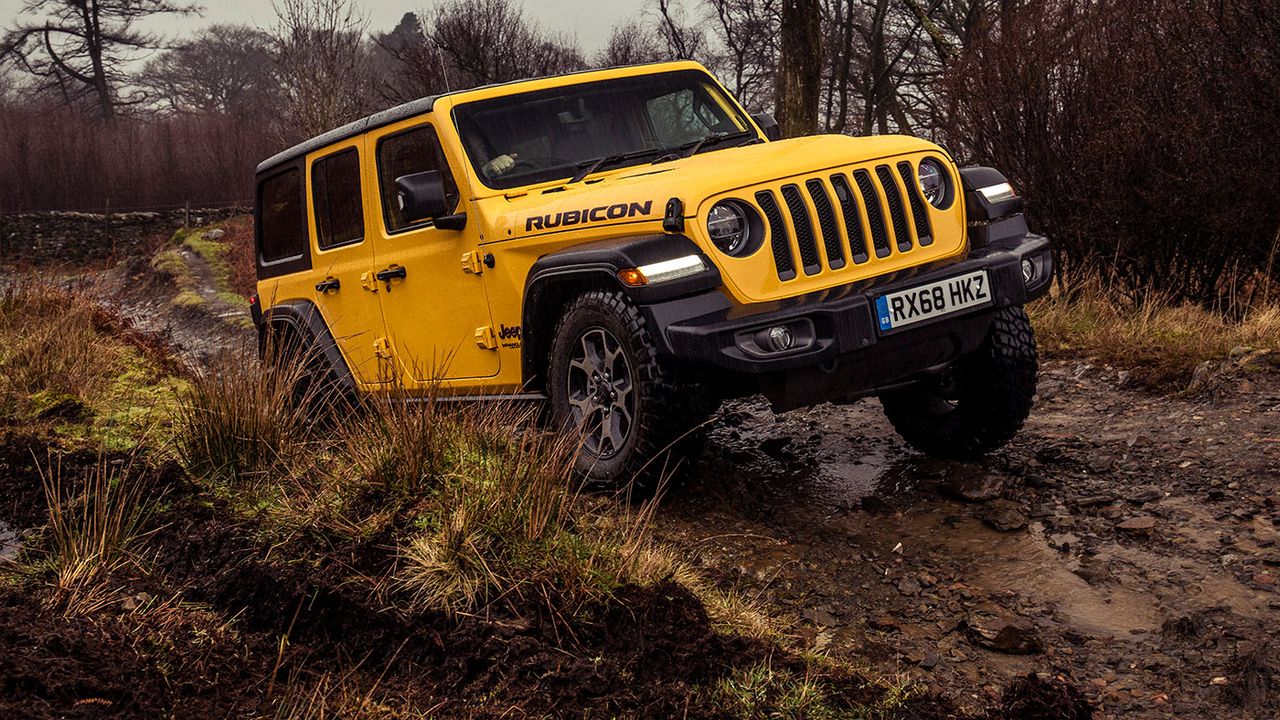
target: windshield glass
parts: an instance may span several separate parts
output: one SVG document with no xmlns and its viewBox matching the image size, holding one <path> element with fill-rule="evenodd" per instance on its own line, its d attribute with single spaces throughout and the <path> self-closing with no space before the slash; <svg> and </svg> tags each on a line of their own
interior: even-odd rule
<svg viewBox="0 0 1280 720">
<path fill-rule="evenodd" d="M 600 170 L 653 161 L 682 147 L 713 136 L 735 139 L 737 143 L 758 138 L 753 127 L 735 103 L 703 72 L 692 70 L 600 81 L 520 94 L 459 105 L 454 112 L 457 126 L 473 167 L 487 185 L 498 190 L 573 177 L 599 163 Z M 717 147 L 714 140 L 702 146 L 703 151 Z"/>
</svg>

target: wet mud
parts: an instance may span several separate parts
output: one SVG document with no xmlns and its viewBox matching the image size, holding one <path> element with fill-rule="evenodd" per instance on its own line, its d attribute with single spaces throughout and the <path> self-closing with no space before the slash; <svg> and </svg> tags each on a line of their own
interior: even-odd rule
<svg viewBox="0 0 1280 720">
<path fill-rule="evenodd" d="M 1117 371 L 1051 361 L 1043 367 L 1040 400 L 1024 432 L 1006 449 L 977 465 L 934 461 L 912 452 L 896 437 L 875 401 L 774 415 L 762 401 L 730 405 L 712 432 L 709 454 L 694 469 L 695 481 L 668 496 L 659 521 L 663 538 L 683 547 L 725 586 L 738 589 L 784 621 L 796 646 L 871 663 L 876 670 L 951 690 L 969 710 L 997 699 L 1015 679 L 1034 672 L 1071 679 L 1099 709 L 1099 717 L 1211 717 L 1274 718 L 1280 705 L 1280 582 L 1280 383 L 1275 376 L 1221 377 L 1211 393 L 1158 393 L 1126 386 Z"/>
</svg>

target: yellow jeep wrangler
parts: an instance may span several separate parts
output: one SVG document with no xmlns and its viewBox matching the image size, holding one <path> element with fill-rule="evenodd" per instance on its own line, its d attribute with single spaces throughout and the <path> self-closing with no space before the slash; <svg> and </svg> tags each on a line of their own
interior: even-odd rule
<svg viewBox="0 0 1280 720">
<path fill-rule="evenodd" d="M 958 168 L 945 149 L 907 136 L 778 138 L 777 124 L 766 114 L 750 115 L 710 73 L 694 62 L 676 62 L 578 73 L 449 93 L 380 112 L 286 150 L 258 166 L 256 207 L 258 292 L 253 307 L 262 344 L 281 337 L 315 350 L 314 372 L 354 393 L 440 393 L 455 398 L 544 400 L 551 420 L 581 432 L 580 472 L 593 480 L 618 481 L 643 476 L 663 451 L 690 439 L 722 399 L 762 392 L 778 410 L 878 396 L 891 423 L 910 444 L 930 455 L 972 459 L 1009 441 L 1033 406 L 1037 368 L 1036 343 L 1021 305 L 1047 292 L 1053 269 L 1049 241 L 1028 232 L 1019 198 L 1002 175 L 990 168 Z"/>
</svg>

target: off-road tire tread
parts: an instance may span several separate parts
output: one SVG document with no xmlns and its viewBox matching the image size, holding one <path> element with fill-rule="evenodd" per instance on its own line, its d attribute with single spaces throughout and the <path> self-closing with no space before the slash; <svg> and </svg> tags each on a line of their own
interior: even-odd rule
<svg viewBox="0 0 1280 720">
<path fill-rule="evenodd" d="M 548 394 L 551 399 L 553 420 L 560 428 L 567 424 L 566 409 L 559 398 L 565 359 L 556 355 L 562 343 L 562 335 L 581 312 L 596 310 L 616 315 L 634 342 L 633 373 L 641 404 L 637 403 L 638 420 L 632 431 L 639 433 L 630 456 L 620 468 L 607 476 L 585 478 L 595 484 L 618 487 L 631 483 L 632 491 L 642 495 L 651 493 L 661 480 L 678 481 L 680 474 L 673 466 L 675 460 L 696 455 L 705 439 L 705 421 L 714 410 L 711 398 L 699 387 L 677 382 L 659 360 L 656 346 L 646 319 L 622 292 L 611 290 L 590 290 L 579 295 L 564 307 L 553 334 L 548 365 Z"/>
<path fill-rule="evenodd" d="M 888 419 L 898 433 L 906 442 L 927 455 L 940 458 L 972 461 L 1006 445 L 1021 429 L 1033 406 L 1037 383 L 1038 357 L 1034 332 L 1022 306 L 1013 306 L 997 311 L 986 339 L 977 350 L 957 361 L 957 371 L 967 373 L 970 391 L 963 397 L 955 410 L 941 417 L 921 400 L 920 391 L 912 388 L 882 395 L 881 401 Z"/>
</svg>

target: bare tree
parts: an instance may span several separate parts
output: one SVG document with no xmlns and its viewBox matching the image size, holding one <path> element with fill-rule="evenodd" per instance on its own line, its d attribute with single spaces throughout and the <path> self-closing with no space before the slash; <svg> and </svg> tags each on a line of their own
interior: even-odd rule
<svg viewBox="0 0 1280 720">
<path fill-rule="evenodd" d="M 614 67 L 667 60 L 671 58 L 664 47 L 659 46 L 650 30 L 636 20 L 628 20 L 613 26 L 613 32 L 609 34 L 609 42 L 596 58 L 596 65 L 600 67 Z"/>
<path fill-rule="evenodd" d="M 677 59 L 700 59 L 705 39 L 705 35 L 696 23 L 686 23 L 684 19 L 684 7 L 676 0 L 658 0 L 657 4 L 658 16 L 660 21 L 658 31 L 666 43 L 670 54 Z"/>
<path fill-rule="evenodd" d="M 218 24 L 201 30 L 194 38 L 148 62 L 139 80 L 148 90 L 157 106 L 183 112 L 233 113 L 264 105 L 272 99 L 278 89 L 272 62 L 270 36 L 258 29 L 245 25 L 228 25 Z"/>
<path fill-rule="evenodd" d="M 358 10 L 354 0 L 273 0 L 273 7 L 280 20 L 273 31 L 275 61 L 280 77 L 286 106 L 285 135 L 315 135 L 354 119 L 370 108 L 365 72 L 369 55 L 365 40 L 367 20 Z"/>
<path fill-rule="evenodd" d="M 777 80 L 777 119 L 783 135 L 788 137 L 812 134 L 817 131 L 818 125 L 822 57 L 821 38 L 821 8 L 819 0 L 781 0 L 781 50 Z"/>
<path fill-rule="evenodd" d="M 439 8 L 430 31 L 430 39 L 446 57 L 447 80 L 455 87 L 515 80 L 582 69 L 588 65 L 578 49 L 563 39 L 551 36 L 524 18 L 520 6 L 510 0 L 453 0 Z"/>
<path fill-rule="evenodd" d="M 103 119 L 109 122 L 115 118 L 118 104 L 137 102 L 142 98 L 123 99 L 117 94 L 127 79 L 126 66 L 145 51 L 159 47 L 163 42 L 158 35 L 138 29 L 138 22 L 161 14 L 191 14 L 199 11 L 195 5 L 174 0 L 26 0 L 20 14 L 24 17 L 0 41 L 0 59 L 11 61 L 40 80 L 40 88 L 54 91 L 69 104 L 90 98 Z"/>
<path fill-rule="evenodd" d="M 377 48 L 372 57 L 374 70 L 380 79 L 379 93 L 385 99 L 394 102 L 403 102 L 441 92 L 449 88 L 445 76 L 444 58 L 440 50 L 430 40 L 418 14 L 411 12 L 404 14 L 397 26 L 387 33 L 376 35 L 374 39 Z"/>
</svg>

